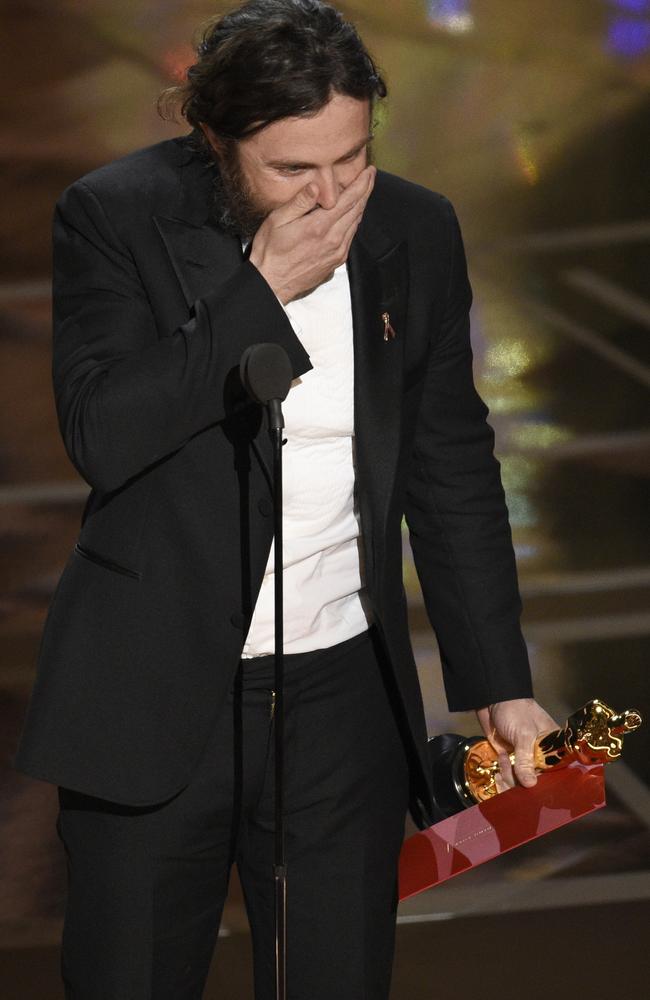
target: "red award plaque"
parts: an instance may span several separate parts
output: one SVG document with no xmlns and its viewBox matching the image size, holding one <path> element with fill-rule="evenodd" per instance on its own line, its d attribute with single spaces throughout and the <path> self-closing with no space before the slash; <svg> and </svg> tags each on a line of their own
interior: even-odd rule
<svg viewBox="0 0 650 1000">
<path fill-rule="evenodd" d="M 563 826 L 606 805 L 603 764 L 587 766 L 576 762 L 566 767 L 540 774 L 536 785 L 531 788 L 518 786 L 461 811 L 406 839 L 402 848 L 399 864 L 399 899 L 403 900 L 450 878 Z"/>
</svg>

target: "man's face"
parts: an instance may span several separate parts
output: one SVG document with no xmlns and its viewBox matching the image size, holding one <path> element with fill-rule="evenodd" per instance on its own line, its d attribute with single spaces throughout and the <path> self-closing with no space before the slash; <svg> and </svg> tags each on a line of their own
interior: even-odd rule
<svg viewBox="0 0 650 1000">
<path fill-rule="evenodd" d="M 221 220 L 229 230 L 235 230 L 245 239 L 250 239 L 270 212 L 288 202 L 311 181 L 319 186 L 318 204 L 325 209 L 334 208 L 342 190 L 352 183 L 369 162 L 370 124 L 370 101 L 334 94 L 328 104 L 312 117 L 285 118 L 268 126 L 252 137 L 239 141 L 232 151 L 225 152 L 209 126 L 201 126 L 219 161 L 220 175 L 218 190 Z"/>
</svg>

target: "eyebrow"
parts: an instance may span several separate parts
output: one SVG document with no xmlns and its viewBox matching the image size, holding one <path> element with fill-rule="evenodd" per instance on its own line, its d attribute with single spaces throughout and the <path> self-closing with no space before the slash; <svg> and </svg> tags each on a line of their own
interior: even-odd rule
<svg viewBox="0 0 650 1000">
<path fill-rule="evenodd" d="M 284 160 L 280 161 L 275 160 L 267 162 L 267 166 L 278 168 L 289 167 L 294 167 L 304 169 L 313 169 L 317 167 L 317 164 L 295 161 Z M 339 163 L 359 152 L 373 140 L 374 136 L 371 134 L 360 143 L 344 154 L 335 162 Z"/>
</svg>

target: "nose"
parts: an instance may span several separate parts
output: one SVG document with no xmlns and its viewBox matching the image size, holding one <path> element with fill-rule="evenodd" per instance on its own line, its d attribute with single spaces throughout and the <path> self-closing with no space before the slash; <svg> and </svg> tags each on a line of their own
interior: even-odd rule
<svg viewBox="0 0 650 1000">
<path fill-rule="evenodd" d="M 318 199 L 320 207 L 326 209 L 330 209 L 334 207 L 338 200 L 340 188 L 332 168 L 322 168 L 318 173 L 316 180 L 319 190 L 319 195 Z"/>
</svg>

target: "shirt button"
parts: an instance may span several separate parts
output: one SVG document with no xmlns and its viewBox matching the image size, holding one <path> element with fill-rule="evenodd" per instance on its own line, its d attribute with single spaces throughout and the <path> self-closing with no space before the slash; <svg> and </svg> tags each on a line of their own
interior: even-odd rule
<svg viewBox="0 0 650 1000">
<path fill-rule="evenodd" d="M 238 629 L 243 630 L 245 623 L 245 618 L 242 612 L 235 612 L 230 616 L 230 621 L 233 626 Z"/>
<path fill-rule="evenodd" d="M 262 497 L 258 502 L 258 510 L 261 515 L 265 517 L 271 516 L 273 512 L 273 504 L 271 500 L 266 497 Z"/>
</svg>

